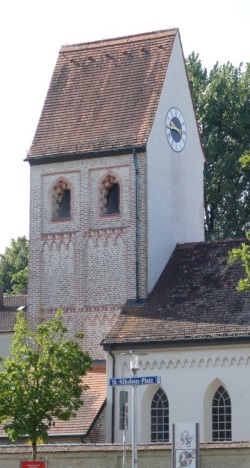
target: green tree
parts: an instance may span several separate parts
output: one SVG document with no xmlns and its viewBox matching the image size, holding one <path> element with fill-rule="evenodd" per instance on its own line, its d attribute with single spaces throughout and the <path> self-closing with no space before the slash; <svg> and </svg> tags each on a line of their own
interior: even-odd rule
<svg viewBox="0 0 250 468">
<path fill-rule="evenodd" d="M 0 254 L 0 282 L 4 287 L 4 294 L 18 294 L 23 289 L 27 289 L 28 279 L 28 242 L 27 237 L 23 236 L 17 238 L 17 240 L 12 239 L 10 247 L 6 247 L 4 254 Z"/>
<path fill-rule="evenodd" d="M 41 439 L 44 441 L 48 440 L 48 431 L 52 424 L 54 418 L 66 421 L 76 416 L 76 411 L 83 405 L 82 394 L 87 387 L 82 384 L 82 377 L 91 366 L 91 360 L 88 354 L 82 351 L 79 341 L 84 335 L 77 333 L 74 340 L 67 339 L 67 328 L 63 325 L 62 318 L 63 311 L 59 309 L 54 318 L 38 325 L 36 331 L 31 331 L 22 312 L 18 312 L 14 337 L 11 347 L 11 354 L 3 364 L 3 370 L 0 374 L 0 422 L 4 424 L 4 429 L 10 439 L 15 442 L 21 436 L 27 436 L 32 445 L 32 459 L 36 459 L 37 442 Z"/>
<path fill-rule="evenodd" d="M 250 170 L 249 166 L 242 166 L 239 161 L 239 157 L 246 151 L 250 149 L 250 63 L 244 70 L 242 64 L 236 67 L 229 63 L 219 66 L 217 62 L 209 73 L 203 68 L 198 55 L 192 53 L 187 60 L 187 68 L 197 115 L 199 128 L 207 159 L 207 169 L 205 173 L 205 229 L 207 239 L 235 237 L 242 237 L 250 226 L 250 194 L 249 190 Z"/>
<path fill-rule="evenodd" d="M 229 263 L 233 263 L 237 261 L 237 260 L 241 261 L 243 267 L 246 273 L 246 277 L 239 280 L 237 287 L 237 291 L 250 291 L 250 247 L 249 243 L 242 243 L 241 248 L 236 249 L 232 249 L 229 253 Z M 239 162 L 243 168 L 250 168 L 250 151 L 246 151 L 240 158 Z M 246 237 L 250 242 L 250 230 L 246 233 Z"/>
<path fill-rule="evenodd" d="M 242 243 L 241 248 L 235 249 L 231 249 L 233 250 L 229 252 L 229 264 L 231 264 L 239 260 L 241 261 L 242 265 L 246 272 L 246 276 L 245 278 L 241 278 L 238 282 L 237 288 L 235 288 L 239 291 L 249 291 L 250 289 L 250 248 L 249 244 Z M 247 239 L 250 241 L 250 233 L 249 230 L 246 234 Z"/>
</svg>

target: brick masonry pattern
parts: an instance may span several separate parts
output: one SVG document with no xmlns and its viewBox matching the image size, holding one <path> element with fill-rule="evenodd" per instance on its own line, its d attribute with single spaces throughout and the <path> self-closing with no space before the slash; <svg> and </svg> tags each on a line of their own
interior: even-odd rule
<svg viewBox="0 0 250 468">
<path fill-rule="evenodd" d="M 71 336 L 80 329 L 85 332 L 84 347 L 95 359 L 103 358 L 104 354 L 99 344 L 114 322 L 125 302 L 136 297 L 136 263 L 135 240 L 136 233 L 135 190 L 135 172 L 133 154 L 54 163 L 31 166 L 30 220 L 29 295 L 29 320 L 34 326 L 40 313 L 47 319 L 59 307 L 63 308 L 65 321 Z M 147 225 L 146 208 L 146 155 L 141 153 L 138 157 L 139 163 L 139 209 L 140 213 L 139 224 L 139 296 L 145 298 L 147 293 L 147 248 L 146 229 Z M 100 212 L 100 192 L 103 180 L 108 180 L 111 176 L 120 183 L 120 213 L 102 216 Z M 62 181 L 71 188 L 71 219 L 54 220 L 52 211 L 55 186 Z"/>
</svg>

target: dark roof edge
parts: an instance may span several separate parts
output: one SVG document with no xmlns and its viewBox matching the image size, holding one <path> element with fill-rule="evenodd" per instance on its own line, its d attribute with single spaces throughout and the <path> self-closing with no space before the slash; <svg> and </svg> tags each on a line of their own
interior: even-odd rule
<svg viewBox="0 0 250 468">
<path fill-rule="evenodd" d="M 175 248 L 173 251 L 173 254 L 175 249 L 196 248 L 199 245 L 223 244 L 237 243 L 241 242 L 246 243 L 250 243 L 250 239 L 249 241 L 247 237 L 236 237 L 232 238 L 223 238 L 200 241 L 189 242 L 177 243 Z"/>
<path fill-rule="evenodd" d="M 110 156 L 117 156 L 117 154 L 127 154 L 131 153 L 135 149 L 138 153 L 146 151 L 146 145 L 142 145 L 128 146 L 119 148 L 119 147 L 115 148 L 85 152 L 70 154 L 71 153 L 61 154 L 56 154 L 49 156 L 45 156 L 27 157 L 23 160 L 26 162 L 28 161 L 31 166 L 34 165 L 44 164 L 56 162 L 70 161 L 74 161 L 76 160 L 92 158 Z"/>
<path fill-rule="evenodd" d="M 101 414 L 103 410 L 106 405 L 106 397 L 105 399 L 97 413 L 89 427 L 86 432 L 81 432 L 69 433 L 71 432 L 65 433 L 55 433 L 49 434 L 49 438 L 62 437 L 62 438 L 69 437 L 87 437 L 91 431 L 96 422 Z"/>
<path fill-rule="evenodd" d="M 235 345 L 236 344 L 242 344 L 250 341 L 250 335 L 244 335 L 238 336 L 234 335 L 232 336 L 214 337 L 192 338 L 177 339 L 167 340 L 140 341 L 122 342 L 118 343 L 114 342 L 100 342 L 103 347 L 104 351 L 115 350 L 120 350 L 129 349 L 129 350 L 140 347 L 140 349 L 145 349 L 147 348 L 152 349 L 161 348 L 180 347 L 184 347 L 191 344 L 194 346 L 219 345 L 231 344 L 233 341 Z"/>
<path fill-rule="evenodd" d="M 85 435 L 87 437 L 90 433 L 95 424 L 100 416 L 106 405 L 106 397 L 102 404 L 100 408 L 92 422 L 89 427 Z"/>
</svg>

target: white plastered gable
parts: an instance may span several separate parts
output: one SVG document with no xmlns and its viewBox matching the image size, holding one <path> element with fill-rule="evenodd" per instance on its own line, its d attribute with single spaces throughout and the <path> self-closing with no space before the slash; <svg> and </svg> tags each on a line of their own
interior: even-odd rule
<svg viewBox="0 0 250 468">
<path fill-rule="evenodd" d="M 204 241 L 203 198 L 203 178 L 204 156 L 199 136 L 185 65 L 179 34 L 177 32 L 164 82 L 162 91 L 154 121 L 147 145 L 147 178 L 148 196 L 147 200 L 148 218 L 148 291 L 151 291 L 170 257 L 176 244 L 179 243 Z M 165 127 L 166 115 L 173 106 L 179 109 L 183 115 L 186 124 L 187 134 L 186 143 L 182 151 L 178 152 L 173 150 L 167 140 Z"/>
</svg>

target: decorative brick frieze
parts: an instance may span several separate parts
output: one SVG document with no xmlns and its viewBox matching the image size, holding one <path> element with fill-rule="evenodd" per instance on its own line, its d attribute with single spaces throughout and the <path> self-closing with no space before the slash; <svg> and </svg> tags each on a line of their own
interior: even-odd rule
<svg viewBox="0 0 250 468">
<path fill-rule="evenodd" d="M 43 244 L 47 246 L 49 250 L 51 250 L 53 245 L 55 245 L 58 251 L 62 245 L 67 249 L 69 248 L 69 243 L 74 243 L 75 237 L 75 233 L 69 232 L 70 233 L 65 232 L 67 233 L 62 233 L 42 234 L 42 238 Z"/>
<path fill-rule="evenodd" d="M 63 320 L 69 332 L 69 338 L 73 338 L 75 334 L 80 331 L 84 332 L 84 336 L 82 344 L 84 349 L 90 354 L 93 359 L 104 359 L 106 356 L 100 344 L 102 340 L 105 336 L 118 316 L 121 310 L 122 305 L 117 305 L 113 307 L 109 306 L 77 309 L 73 308 L 63 308 L 64 313 Z M 56 309 L 51 309 L 49 310 L 43 310 L 39 315 L 40 320 L 47 320 L 55 316 Z"/>
<path fill-rule="evenodd" d="M 125 227 L 117 228 L 102 228 L 92 229 L 88 231 L 87 235 L 89 238 L 92 237 L 98 238 L 101 237 L 108 237 L 112 236 L 117 238 L 117 237 L 125 234 L 126 236 L 126 231 L 127 231 L 129 226 Z"/>
</svg>

